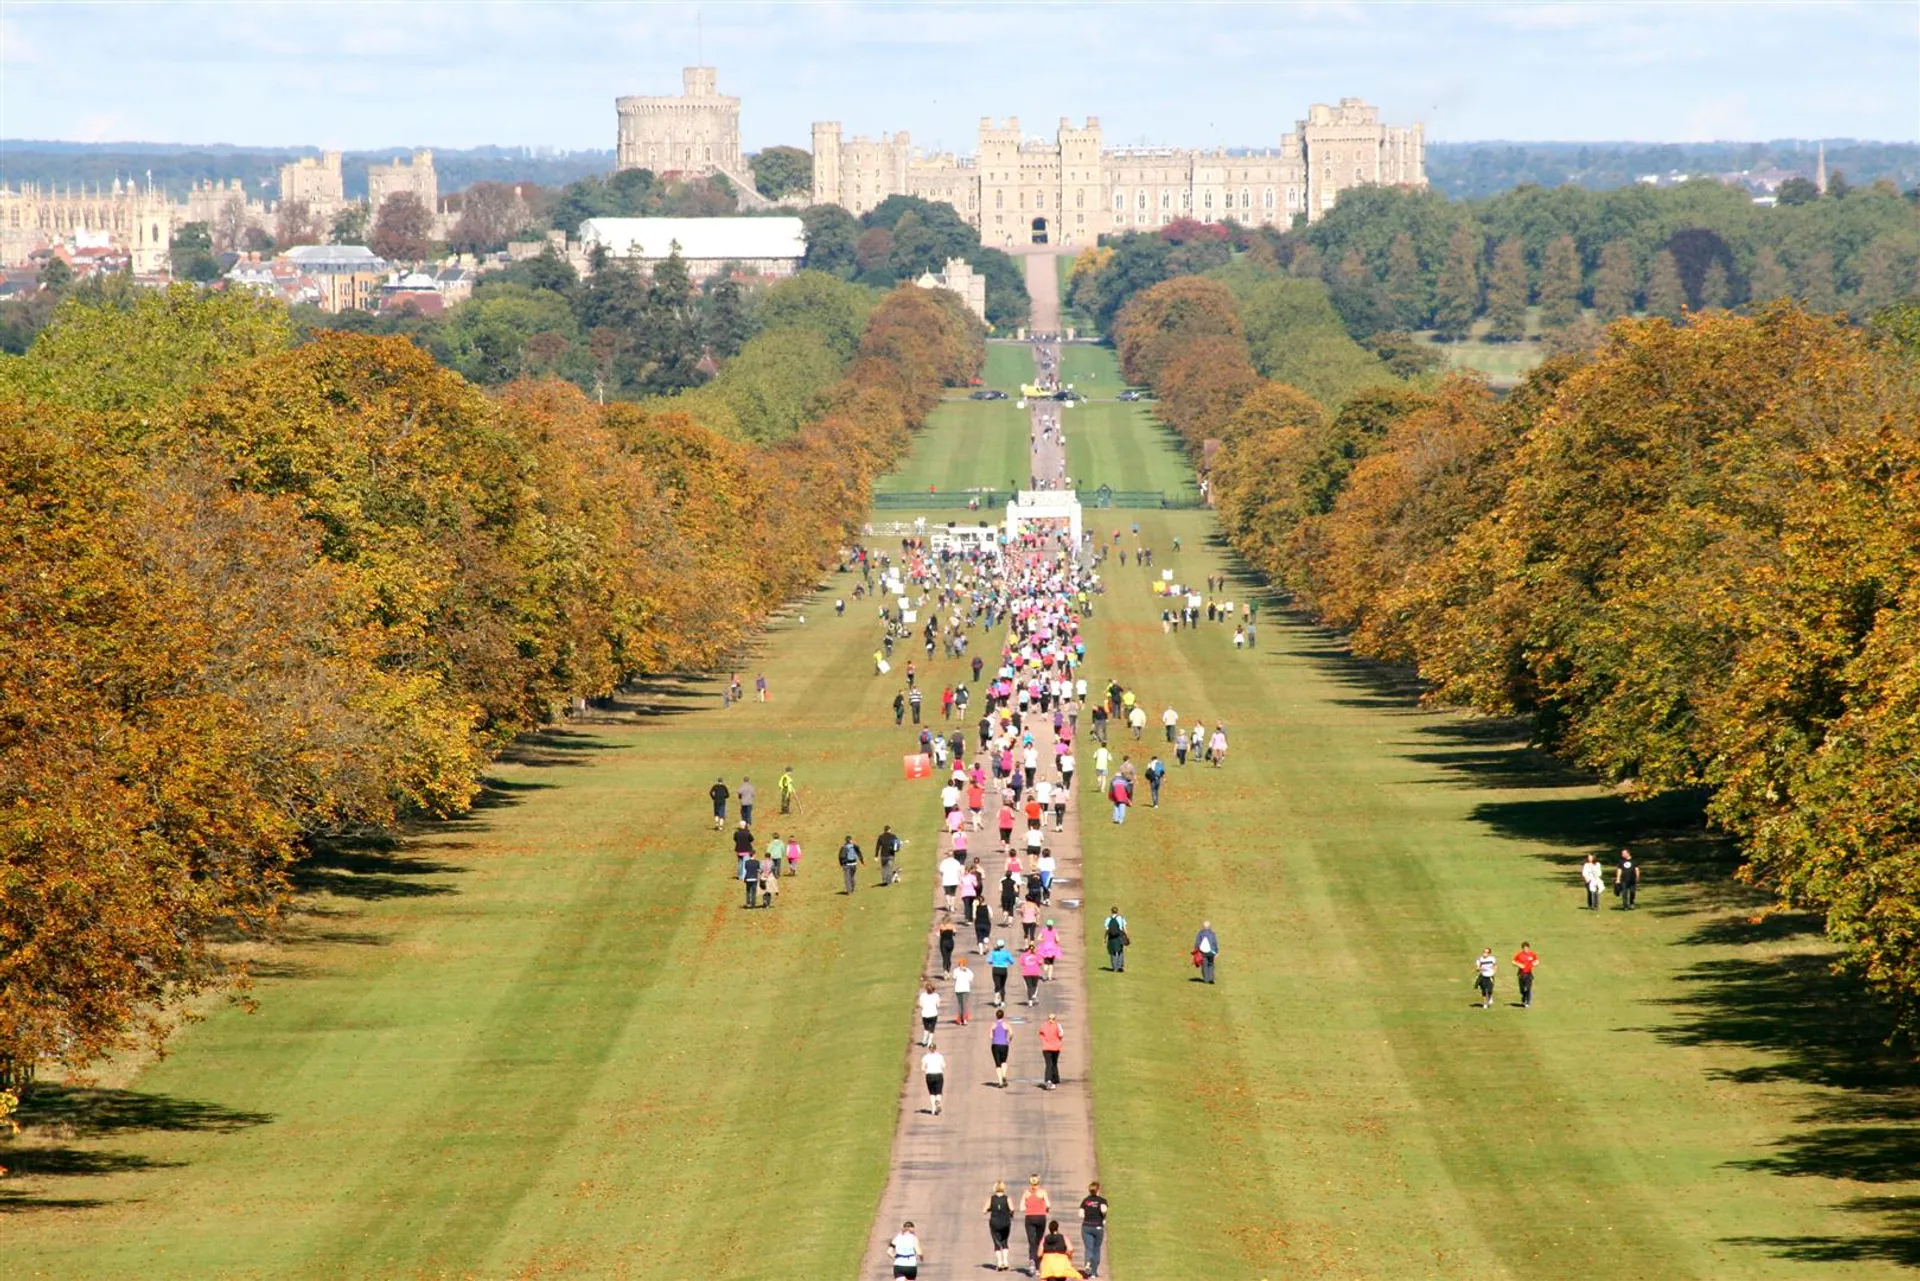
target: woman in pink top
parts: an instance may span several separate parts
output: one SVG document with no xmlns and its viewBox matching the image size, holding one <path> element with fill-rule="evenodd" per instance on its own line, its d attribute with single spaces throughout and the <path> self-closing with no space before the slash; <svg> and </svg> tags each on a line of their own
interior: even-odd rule
<svg viewBox="0 0 1920 1281">
<path fill-rule="evenodd" d="M 798 864 L 802 856 L 802 848 L 799 840 L 795 837 L 788 840 L 786 847 L 786 856 L 789 874 L 797 873 Z"/>
<path fill-rule="evenodd" d="M 1064 954 L 1053 919 L 1048 919 L 1040 935 L 1037 946 L 1037 951 L 1044 964 L 1044 976 L 1048 981 L 1052 980 L 1054 962 Z"/>
<path fill-rule="evenodd" d="M 1031 1006 L 1037 1004 L 1037 988 L 1043 976 L 1045 966 L 1033 943 L 1028 943 L 1018 959 L 1020 973 L 1026 985 L 1027 994 L 1026 1005 Z"/>
<path fill-rule="evenodd" d="M 1063 1030 L 1057 1020 L 1057 1015 L 1051 1013 L 1038 1031 L 1045 1066 L 1043 1088 L 1052 1090 L 1060 1083 L 1059 1068 L 1059 1058 L 1063 1048 L 1064 1039 Z"/>
<path fill-rule="evenodd" d="M 1032 946 L 1036 940 L 1039 915 L 1039 905 L 1031 898 L 1025 898 L 1022 903 L 1019 911 L 1023 934 L 1028 946 Z"/>
</svg>

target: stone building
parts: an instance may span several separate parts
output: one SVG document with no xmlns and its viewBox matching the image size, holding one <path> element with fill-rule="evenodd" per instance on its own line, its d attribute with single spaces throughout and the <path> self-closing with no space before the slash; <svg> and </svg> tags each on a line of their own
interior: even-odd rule
<svg viewBox="0 0 1920 1281">
<path fill-rule="evenodd" d="M 437 177 L 431 150 L 419 150 L 413 153 L 411 164 L 396 157 L 390 164 L 370 164 L 368 171 L 368 205 L 376 214 L 389 196 L 403 192 L 410 192 L 418 197 L 424 207 L 431 213 L 439 211 Z"/>
<path fill-rule="evenodd" d="M 596 247 L 614 257 L 628 259 L 645 268 L 679 254 L 691 279 L 699 282 L 730 271 L 765 277 L 783 277 L 795 274 L 806 251 L 804 224 L 799 217 L 766 216 L 754 217 L 630 218 L 614 217 L 591 218 L 582 223 L 576 243 L 582 267 Z"/>
<path fill-rule="evenodd" d="M 949 203 L 995 247 L 1035 243 L 1087 245 L 1109 231 L 1165 225 L 1180 219 L 1289 226 L 1297 214 L 1312 222 L 1332 208 L 1340 191 L 1363 185 L 1425 186 L 1422 126 L 1383 126 L 1376 107 L 1350 97 L 1334 107 L 1316 103 L 1274 150 L 1105 149 L 1097 117 L 1077 127 L 1063 117 L 1052 140 L 1024 138 L 1017 119 L 980 121 L 974 156 L 916 153 L 907 134 L 844 138 L 837 121 L 814 124 L 814 202 L 838 204 L 858 215 L 898 193 Z"/>
<path fill-rule="evenodd" d="M 925 272 L 914 282 L 919 288 L 934 289 L 945 289 L 958 295 L 963 303 L 983 324 L 987 324 L 986 309 L 986 281 L 964 259 L 952 258 L 947 260 L 941 273 Z"/>
<path fill-rule="evenodd" d="M 759 194 L 740 148 L 740 98 L 718 94 L 716 69 L 709 67 L 683 68 L 683 93 L 678 96 L 625 96 L 617 98 L 616 170 L 642 168 L 658 174 L 672 173 L 692 177 L 724 176 L 734 188 L 741 208 L 762 209 L 774 205 Z"/>
<path fill-rule="evenodd" d="M 326 152 L 320 157 L 302 156 L 280 169 L 280 198 L 282 202 L 297 200 L 305 201 L 316 214 L 328 218 L 346 205 L 341 152 Z"/>
<path fill-rule="evenodd" d="M 111 187 L 56 188 L 32 184 L 0 187 L 0 266 L 21 266 L 35 250 L 61 243 L 77 244 L 99 239 L 127 252 L 133 272 L 142 276 L 167 269 L 169 247 L 179 211 L 161 190 L 116 179 Z"/>
</svg>

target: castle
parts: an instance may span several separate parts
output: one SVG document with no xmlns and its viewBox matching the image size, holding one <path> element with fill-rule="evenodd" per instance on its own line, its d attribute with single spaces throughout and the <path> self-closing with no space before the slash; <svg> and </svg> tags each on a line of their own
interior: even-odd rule
<svg viewBox="0 0 1920 1281">
<path fill-rule="evenodd" d="M 1377 108 L 1349 97 L 1334 108 L 1316 103 L 1276 149 L 1246 152 L 1165 148 L 1104 148 L 1097 117 L 1078 127 L 1063 117 L 1052 141 L 1023 138 L 1018 119 L 980 121 L 975 155 L 920 154 L 905 132 L 879 138 L 843 138 L 839 122 L 813 125 L 814 200 L 863 213 L 895 194 L 948 203 L 979 231 L 985 244 L 1004 247 L 1033 243 L 1092 245 L 1101 234 L 1164 225 L 1181 219 L 1289 226 L 1298 214 L 1314 222 L 1333 207 L 1340 191 L 1364 185 L 1425 186 L 1423 128 L 1382 125 Z"/>
<path fill-rule="evenodd" d="M 982 119 L 973 156 L 916 152 L 907 134 L 844 138 L 838 121 L 812 125 L 813 203 L 839 205 L 858 215 L 896 194 L 948 203 L 994 247 L 1039 243 L 1083 245 L 1113 231 L 1164 225 L 1180 219 L 1289 226 L 1298 214 L 1315 221 L 1333 207 L 1340 191 L 1363 185 L 1425 186 L 1423 129 L 1381 124 L 1378 109 L 1357 98 L 1345 98 L 1336 108 L 1316 103 L 1276 149 L 1246 152 L 1151 148 L 1106 149 L 1097 117 L 1076 128 L 1063 117 L 1052 141 L 1023 138 L 1018 119 Z M 714 68 L 684 68 L 682 96 L 617 98 L 617 167 L 727 177 L 742 193 L 743 203 L 759 204 L 739 149 L 740 98 L 719 95 Z"/>
</svg>

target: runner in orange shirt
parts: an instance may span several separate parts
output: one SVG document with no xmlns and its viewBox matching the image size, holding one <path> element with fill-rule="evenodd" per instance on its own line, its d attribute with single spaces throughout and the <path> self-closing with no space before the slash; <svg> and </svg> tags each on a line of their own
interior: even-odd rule
<svg viewBox="0 0 1920 1281">
<path fill-rule="evenodd" d="M 1064 1042 L 1064 1033 L 1056 1014 L 1050 1013 L 1039 1029 L 1039 1037 L 1045 1062 L 1043 1089 L 1053 1090 L 1060 1084 L 1059 1061 Z"/>
</svg>

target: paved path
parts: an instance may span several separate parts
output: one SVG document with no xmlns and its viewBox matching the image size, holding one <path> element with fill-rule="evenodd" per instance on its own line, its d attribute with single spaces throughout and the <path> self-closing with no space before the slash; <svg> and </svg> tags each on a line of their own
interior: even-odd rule
<svg viewBox="0 0 1920 1281">
<path fill-rule="evenodd" d="M 1028 1174 L 1040 1173 L 1077 1258 L 1080 1251 L 1078 1203 L 1096 1176 L 1091 1108 L 1085 1072 L 1090 1061 L 1086 992 L 1087 932 L 1104 920 L 1104 906 L 1083 906 L 1079 823 L 1102 812 L 1083 775 L 1076 782 L 1063 830 L 1046 834 L 1058 864 L 1049 916 L 1056 922 L 1065 954 L 1032 1009 L 1020 1004 L 1018 971 L 1009 977 L 1009 1022 L 1015 1028 L 1007 1090 L 997 1088 L 989 1048 L 992 1007 L 991 975 L 966 930 L 956 950 L 976 972 L 973 1021 L 965 1028 L 955 1026 L 950 984 L 941 984 L 943 1014 L 936 1041 L 948 1064 L 942 1116 L 931 1116 L 920 1070 L 919 1023 L 912 1004 L 920 979 L 941 973 L 932 931 L 922 974 L 900 986 L 902 1040 L 910 1047 L 889 1178 L 874 1225 L 862 1278 L 891 1278 L 888 1243 L 903 1221 L 913 1220 L 927 1260 L 918 1273 L 924 1281 L 970 1278 L 991 1270 L 992 1249 L 983 1208 L 996 1179 L 1007 1181 L 1016 1209 L 1011 1258 L 1017 1268 L 1025 1265 L 1025 1243 L 1017 1203 Z M 899 892 L 927 894 L 936 928 L 941 900 L 934 864 L 946 848 L 934 822 L 912 835 Z M 1057 1014 L 1066 1033 L 1058 1090 L 1039 1089 L 1042 1063 L 1036 1030 L 1048 1013 Z M 1041 283 L 1050 315 L 1059 314 L 1051 259 L 1028 259 L 1037 320 L 1042 314 Z M 972 843 L 998 884 L 991 828 Z M 1043 760 L 1051 760 L 1052 734 L 1043 717 L 1032 718 Z M 1034 401 L 1035 433 L 1046 414 L 1057 423 L 1060 408 L 1052 401 Z M 1020 937 L 1017 923 L 995 932 L 1017 951 Z M 1000 798 L 990 790 L 986 813 L 997 811 Z M 1110 1247 L 1100 1276 L 1112 1276 Z M 1035 261 L 1045 268 L 1044 280 L 1036 283 Z M 1057 467 L 1056 444 L 1044 455 Z"/>
</svg>

